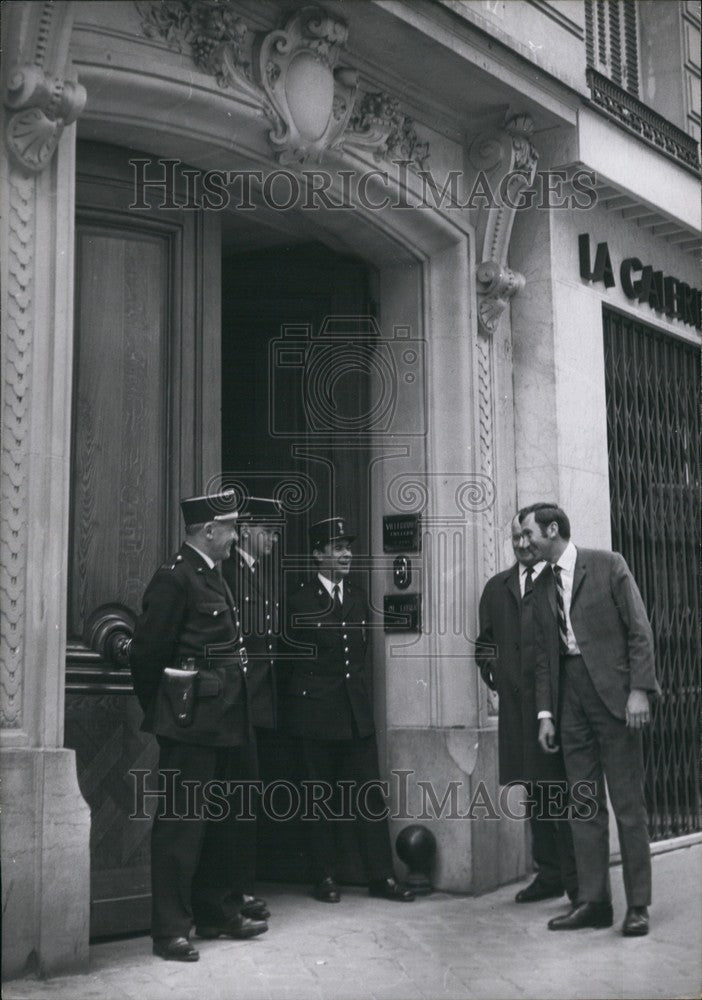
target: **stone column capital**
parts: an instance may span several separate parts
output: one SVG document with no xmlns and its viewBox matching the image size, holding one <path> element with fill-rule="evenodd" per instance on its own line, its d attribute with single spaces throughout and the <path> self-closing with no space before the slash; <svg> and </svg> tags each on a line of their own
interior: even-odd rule
<svg viewBox="0 0 702 1000">
<path fill-rule="evenodd" d="M 81 84 L 69 79 L 69 48 L 73 19 L 73 4 L 67 0 L 47 0 L 33 3 L 7 3 L 3 18 L 3 31 L 7 41 L 6 50 L 15 54 L 15 61 L 9 65 L 2 78 L 2 101 L 5 111 L 5 141 L 14 166 L 33 175 L 43 171 L 52 158 L 65 127 L 77 119 L 86 104 L 86 90 Z"/>
</svg>

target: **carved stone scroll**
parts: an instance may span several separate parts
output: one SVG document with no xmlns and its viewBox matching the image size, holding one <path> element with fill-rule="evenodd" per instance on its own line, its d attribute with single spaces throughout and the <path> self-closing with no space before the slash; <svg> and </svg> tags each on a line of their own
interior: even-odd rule
<svg viewBox="0 0 702 1000">
<path fill-rule="evenodd" d="M 17 66 L 10 72 L 4 99 L 5 106 L 9 111 L 6 126 L 6 139 L 9 151 L 19 165 L 30 172 L 40 172 L 47 166 L 57 146 L 65 126 L 76 120 L 84 108 L 87 95 L 84 87 L 78 83 L 47 75 L 36 65 Z"/>
<path fill-rule="evenodd" d="M 485 173 L 495 197 L 495 204 L 484 210 L 487 218 L 483 230 L 482 250 L 476 272 L 480 330 L 485 335 L 493 334 L 510 298 L 526 284 L 524 277 L 506 266 L 510 238 L 521 195 L 533 183 L 538 156 L 531 140 L 534 124 L 527 114 L 519 114 L 510 118 L 499 133 L 478 136 L 472 144 L 469 153 L 470 161 L 476 169 Z"/>
</svg>

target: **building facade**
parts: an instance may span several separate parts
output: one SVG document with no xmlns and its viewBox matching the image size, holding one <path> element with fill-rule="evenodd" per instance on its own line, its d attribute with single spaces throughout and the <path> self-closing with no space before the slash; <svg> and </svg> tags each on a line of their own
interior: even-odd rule
<svg viewBox="0 0 702 1000">
<path fill-rule="evenodd" d="M 378 617 L 372 636 L 376 715 L 395 828 L 422 821 L 437 838 L 436 886 L 475 894 L 520 877 L 526 870 L 525 824 L 488 815 L 498 802 L 496 716 L 472 660 L 479 594 L 487 578 L 510 563 L 509 523 L 518 505 L 555 497 L 571 516 L 576 543 L 622 550 L 637 577 L 654 623 L 664 690 L 647 748 L 652 833 L 658 840 L 700 831 L 698 728 L 700 702 L 698 561 L 700 280 L 699 135 L 699 3 L 459 0 L 285 4 L 270 0 L 133 0 L 26 2 L 4 4 L 2 199 L 2 592 L 3 960 L 7 976 L 82 967 L 92 935 L 148 927 L 148 822 L 132 820 L 134 772 L 154 766 L 154 744 L 142 736 L 121 648 L 151 572 L 180 542 L 178 499 L 222 483 L 276 493 L 288 513 L 279 548 L 283 579 L 300 572 L 306 525 L 334 507 L 358 524 L 357 565 Z M 263 848 L 269 874 L 286 878 L 285 862 Z M 269 776 L 275 778 L 281 747 L 269 747 Z M 384 613 L 399 615 L 397 630 L 383 628 Z"/>
</svg>

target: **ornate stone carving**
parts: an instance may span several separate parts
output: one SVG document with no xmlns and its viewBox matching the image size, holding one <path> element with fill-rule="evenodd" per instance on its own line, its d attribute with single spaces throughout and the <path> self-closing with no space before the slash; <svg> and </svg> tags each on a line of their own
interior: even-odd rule
<svg viewBox="0 0 702 1000">
<path fill-rule="evenodd" d="M 533 182 L 538 156 L 531 138 L 534 126 L 528 114 L 519 114 L 510 118 L 500 133 L 478 136 L 471 146 L 469 153 L 470 161 L 476 169 L 484 172 L 491 184 L 497 203 L 487 209 L 480 262 L 476 271 L 480 329 L 485 334 L 493 334 L 512 295 L 524 287 L 525 281 L 522 275 L 506 266 L 509 242 L 520 196 Z"/>
<path fill-rule="evenodd" d="M 412 119 L 400 112 L 398 99 L 381 92 L 363 93 L 359 98 L 349 123 L 348 131 L 343 139 L 343 146 L 372 150 L 376 159 L 401 159 L 418 169 L 424 168 L 429 155 L 429 143 L 419 140 Z"/>
<path fill-rule="evenodd" d="M 9 111 L 6 128 L 6 140 L 10 152 L 21 167 L 32 172 L 40 172 L 49 162 L 57 146 L 65 126 L 76 120 L 85 106 L 86 93 L 82 85 L 53 76 L 47 76 L 38 65 L 23 65 L 15 68 L 10 72 L 4 102 Z"/>
<path fill-rule="evenodd" d="M 134 0 L 142 19 L 142 29 L 147 37 L 164 39 L 170 48 L 183 53 L 189 51 L 195 65 L 203 72 L 214 77 L 221 88 L 235 88 L 263 104 L 263 95 L 253 79 L 253 54 L 254 35 L 246 23 L 225 0 L 163 0 L 159 2 Z"/>
<path fill-rule="evenodd" d="M 34 258 L 33 239 L 35 180 L 11 170 L 9 183 L 7 304 L 2 343 L 2 413 L 3 445 L 0 472 L 2 516 L 0 524 L 0 721 L 5 728 L 19 728 L 22 724 L 22 665 L 24 658 L 25 591 L 27 528 L 27 465 L 29 458 L 29 407 L 32 361 L 32 323 Z"/>
<path fill-rule="evenodd" d="M 315 6 L 304 7 L 292 14 L 283 28 L 260 34 L 250 29 L 229 0 L 135 0 L 146 36 L 159 37 L 179 53 L 189 51 L 196 66 L 219 84 L 251 99 L 273 124 L 267 136 L 279 163 L 319 161 L 326 150 L 343 147 L 371 150 L 376 159 L 402 159 L 417 167 L 423 167 L 429 155 L 428 143 L 419 140 L 412 119 L 401 112 L 398 99 L 383 93 L 360 93 L 357 71 L 337 63 L 348 37 L 348 25 L 336 14 Z"/>
<path fill-rule="evenodd" d="M 357 87 L 357 74 L 349 68 L 336 66 L 340 50 L 348 37 L 348 27 L 342 20 L 317 8 L 307 7 L 295 13 L 288 21 L 283 30 L 270 32 L 262 40 L 258 49 L 257 75 L 268 99 L 273 127 L 269 133 L 269 140 L 280 162 L 319 160 L 326 149 L 336 146 L 345 130 L 353 109 Z"/>
<path fill-rule="evenodd" d="M 510 298 L 525 286 L 525 279 L 523 275 L 507 267 L 502 268 L 493 260 L 483 262 L 477 267 L 476 274 L 479 296 L 479 316 L 481 324 L 487 332 L 494 333 L 502 313 L 506 307 Z"/>
</svg>

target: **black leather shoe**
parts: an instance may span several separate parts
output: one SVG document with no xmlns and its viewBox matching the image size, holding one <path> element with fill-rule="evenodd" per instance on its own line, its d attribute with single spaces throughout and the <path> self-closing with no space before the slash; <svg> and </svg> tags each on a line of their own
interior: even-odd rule
<svg viewBox="0 0 702 1000">
<path fill-rule="evenodd" d="M 369 894 L 374 897 L 383 898 L 387 900 L 402 902 L 407 902 L 414 901 L 415 896 L 413 891 L 401 885 L 392 877 L 378 880 L 372 880 L 369 884 Z"/>
<path fill-rule="evenodd" d="M 517 892 L 515 898 L 515 902 L 520 903 L 525 903 L 534 902 L 551 898 L 557 898 L 562 896 L 564 891 L 562 887 L 550 885 L 537 877 L 526 887 Z"/>
<path fill-rule="evenodd" d="M 268 925 L 265 920 L 252 919 L 239 914 L 220 926 L 204 925 L 196 927 L 196 933 L 198 937 L 212 939 L 224 936 L 235 939 L 248 939 L 268 931 Z"/>
<path fill-rule="evenodd" d="M 622 934 L 625 936 L 643 936 L 648 934 L 649 930 L 649 919 L 647 907 L 643 906 L 629 906 L 625 919 L 622 926 Z"/>
<path fill-rule="evenodd" d="M 596 928 L 605 928 L 613 925 L 613 915 L 611 903 L 607 902 L 586 902 L 576 905 L 568 914 L 551 919 L 548 923 L 548 928 L 552 930 L 572 930 L 589 927 Z"/>
<path fill-rule="evenodd" d="M 191 962 L 199 961 L 199 953 L 186 937 L 182 936 L 174 937 L 153 938 L 153 954 L 168 960 Z"/>
<path fill-rule="evenodd" d="M 338 903 L 341 897 L 338 887 L 332 877 L 325 877 L 313 887 L 313 896 L 316 900 L 329 903 Z"/>
<path fill-rule="evenodd" d="M 271 915 L 266 903 L 264 900 L 254 896 L 244 895 L 242 904 L 239 909 L 239 913 L 243 916 L 256 920 L 267 920 Z"/>
</svg>

